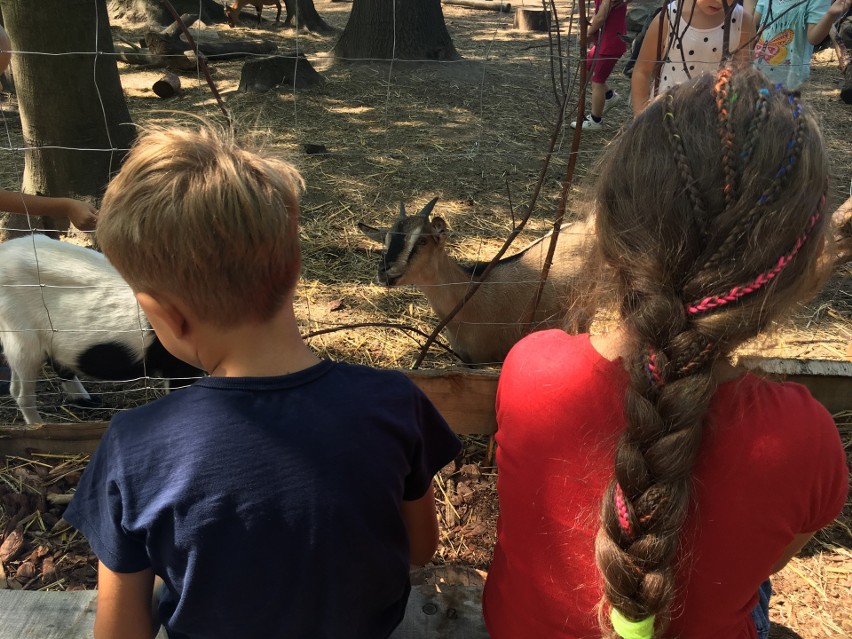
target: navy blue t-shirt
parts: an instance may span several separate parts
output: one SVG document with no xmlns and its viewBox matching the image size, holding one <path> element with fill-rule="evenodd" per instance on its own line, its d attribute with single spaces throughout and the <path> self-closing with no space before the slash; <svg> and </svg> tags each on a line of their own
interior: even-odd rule
<svg viewBox="0 0 852 639">
<path fill-rule="evenodd" d="M 423 497 L 435 473 L 459 454 L 460 442 L 423 393 L 401 373 L 325 361 L 309 369 L 281 377 L 251 378 L 209 377 L 152 403 L 115 416 L 86 470 L 64 518 L 85 534 L 98 558 L 114 572 L 135 572 L 151 567 L 166 583 L 159 614 L 172 639 L 195 638 L 355 638 L 374 639 L 387 637 L 403 618 L 409 590 L 409 546 L 401 509 L 402 501 Z"/>
</svg>

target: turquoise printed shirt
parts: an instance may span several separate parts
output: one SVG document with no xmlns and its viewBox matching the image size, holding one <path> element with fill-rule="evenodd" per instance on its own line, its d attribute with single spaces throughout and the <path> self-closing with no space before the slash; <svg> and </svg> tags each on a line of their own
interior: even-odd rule
<svg viewBox="0 0 852 639">
<path fill-rule="evenodd" d="M 761 21 L 758 27 L 759 38 L 754 50 L 754 65 L 761 70 L 775 83 L 780 83 L 790 90 L 797 89 L 810 75 L 810 60 L 814 47 L 807 41 L 807 25 L 818 23 L 829 9 L 831 0 L 758 0 L 755 11 Z M 760 27 L 766 25 L 764 30 L 760 33 Z"/>
</svg>

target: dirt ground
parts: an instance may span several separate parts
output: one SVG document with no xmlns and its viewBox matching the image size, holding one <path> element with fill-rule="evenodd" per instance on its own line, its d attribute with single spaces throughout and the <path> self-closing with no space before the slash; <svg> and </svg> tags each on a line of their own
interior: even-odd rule
<svg viewBox="0 0 852 639">
<path fill-rule="evenodd" d="M 529 201 L 557 114 L 554 84 L 573 81 L 578 52 L 573 37 L 565 42 L 561 75 L 546 36 L 511 30 L 512 15 L 444 6 L 447 25 L 463 60 L 450 63 L 351 64 L 327 57 L 337 36 L 296 33 L 265 20 L 261 27 L 202 29 L 198 38 L 260 38 L 278 42 L 280 51 L 301 50 L 327 80 L 323 88 L 295 93 L 286 89 L 265 94 L 237 93 L 242 62 L 214 63 L 214 77 L 240 133 L 268 151 L 292 160 L 303 171 L 309 187 L 303 201 L 301 233 L 304 267 L 297 308 L 304 333 L 338 327 L 342 329 L 309 340 L 319 355 L 383 367 L 410 368 L 424 339 L 413 332 L 387 328 L 345 328 L 356 323 L 391 322 L 430 332 L 436 319 L 420 293 L 412 289 L 387 290 L 372 283 L 379 258 L 375 247 L 356 230 L 359 220 L 381 227 L 394 216 L 402 199 L 412 212 L 437 195 L 441 197 L 435 212 L 449 222 L 453 255 L 464 260 L 489 260 L 513 227 L 509 201 L 517 207 Z M 94 561 L 84 540 L 60 520 L 64 505 L 86 463 L 84 458 L 36 458 L 27 460 L 9 459 L 0 468 L 0 556 L 9 587 L 35 589 L 92 588 L 95 584 Z M 773 637 L 852 637 L 852 504 L 774 580 L 777 594 L 772 603 Z M 442 520 L 442 540 L 435 562 L 487 571 L 495 538 L 497 470 L 489 463 L 487 437 L 466 437 L 464 456 L 436 480 L 436 497 Z M 800 312 L 794 321 L 747 348 L 747 352 L 848 361 L 847 347 L 852 339 L 852 270 L 846 265 L 816 301 Z M 839 102 L 837 84 L 841 78 L 832 50 L 816 55 L 811 80 L 803 94 L 820 116 L 832 163 L 829 211 L 850 195 L 852 148 L 849 144 L 851 107 Z M 224 121 L 202 77 L 184 75 L 182 95 L 164 102 L 150 88 L 162 73 L 119 65 L 132 117 L 138 124 L 186 121 L 195 116 Z M 611 83 L 624 100 L 608 113 L 605 130 L 584 134 L 569 208 L 576 216 L 586 211 L 599 153 L 630 117 L 628 79 L 620 73 L 623 63 L 617 66 Z M 88 384 L 103 399 L 104 409 L 83 411 L 63 404 L 55 378 L 39 385 L 40 410 L 52 421 L 106 419 L 112 411 L 150 400 L 161 392 L 158 388 Z M 562 132 L 536 211 L 516 246 L 522 246 L 549 229 L 568 159 L 570 129 Z M 23 162 L 21 132 L 14 99 L 3 100 L 0 124 L 9 143 L 0 147 L 0 188 L 20 189 Z M 344 26 L 351 4 L 314 0 L 321 15 L 337 29 Z M 113 32 L 135 43 L 147 29 L 127 16 L 113 20 Z M 423 367 L 442 368 L 458 363 L 433 347 Z M 852 449 L 852 414 L 836 415 L 847 450 Z M 0 423 L 20 420 L 10 397 L 0 398 Z M 325 145 L 328 154 L 307 155 L 305 145 Z M 561 17 L 570 15 L 570 2 L 556 2 Z M 18 548 L 14 530 L 24 532 Z"/>
</svg>

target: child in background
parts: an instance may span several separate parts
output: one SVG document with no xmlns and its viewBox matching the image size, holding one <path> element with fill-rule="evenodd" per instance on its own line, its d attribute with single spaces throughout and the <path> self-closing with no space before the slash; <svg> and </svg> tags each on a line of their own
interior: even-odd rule
<svg viewBox="0 0 852 639">
<path fill-rule="evenodd" d="M 7 191 L 0 189 L 0 211 L 35 216 L 43 216 L 67 218 L 77 228 L 83 231 L 94 230 L 97 219 L 96 210 L 88 203 L 68 198 L 60 198 L 29 195 Z M 4 28 L 0 24 L 0 75 L 4 72 L 10 64 L 12 44 Z"/>
<path fill-rule="evenodd" d="M 497 395 L 498 539 L 484 591 L 484 614 L 492 639 L 623 637 L 640 638 L 753 639 L 768 634 L 768 581 L 815 533 L 838 515 L 847 497 L 848 475 L 843 445 L 831 415 L 800 384 L 771 382 L 731 366 L 731 353 L 818 290 L 828 269 L 821 258 L 829 214 L 824 209 L 829 167 L 816 121 L 795 95 L 775 88 L 763 74 L 749 67 L 734 75 L 727 69 L 680 84 L 650 104 L 607 152 L 595 195 L 598 254 L 614 280 L 621 319 L 609 334 L 591 337 L 554 330 L 533 333 L 514 346 L 503 365 Z"/>
<path fill-rule="evenodd" d="M 595 0 L 595 13 L 588 27 L 587 37 L 597 36 L 597 41 L 588 52 L 587 61 L 587 69 L 591 76 L 591 109 L 581 123 L 582 128 L 592 130 L 602 129 L 603 116 L 621 97 L 606 85 L 615 65 L 628 47 L 622 38 L 626 33 L 626 3 L 622 0 Z M 571 128 L 577 128 L 577 120 L 570 123 Z"/>
<path fill-rule="evenodd" d="M 433 475 L 458 454 L 461 444 L 429 401 L 403 374 L 317 359 L 300 338 L 292 302 L 301 266 L 297 221 L 301 177 L 291 165 L 247 151 L 207 128 L 143 133 L 105 194 L 96 235 L 107 257 L 127 280 L 160 340 L 172 354 L 210 373 L 208 377 L 149 404 L 115 416 L 90 463 L 64 516 L 87 537 L 100 562 L 95 639 L 151 638 L 152 587 L 155 575 L 162 579 L 156 616 L 173 638 L 345 637 L 371 639 L 388 637 L 402 619 L 410 589 L 409 567 L 430 561 L 438 541 L 438 529 L 432 489 Z"/>
<path fill-rule="evenodd" d="M 797 90 L 810 75 L 810 61 L 815 46 L 821 43 L 828 35 L 834 22 L 841 18 L 852 5 L 852 0 L 835 0 L 831 5 L 829 0 L 757 0 L 755 11 L 755 20 L 759 25 L 760 37 L 754 49 L 754 64 L 774 82 L 781 84 L 790 90 Z"/>
<path fill-rule="evenodd" d="M 77 228 L 82 231 L 94 231 L 97 221 L 97 210 L 88 203 L 70 198 L 37 196 L 15 192 L 11 192 L 0 189 L 0 211 L 35 216 L 45 216 L 59 218 L 66 218 Z"/>
<path fill-rule="evenodd" d="M 726 26 L 725 6 L 722 0 L 673 0 L 647 29 L 631 79 L 632 106 L 634 115 L 638 115 L 647 105 L 654 95 L 706 72 L 713 73 L 718 69 L 723 58 Z M 734 4 L 731 10 L 728 50 L 743 67 L 751 62 L 750 46 L 755 34 L 752 16 L 739 4 Z"/>
</svg>

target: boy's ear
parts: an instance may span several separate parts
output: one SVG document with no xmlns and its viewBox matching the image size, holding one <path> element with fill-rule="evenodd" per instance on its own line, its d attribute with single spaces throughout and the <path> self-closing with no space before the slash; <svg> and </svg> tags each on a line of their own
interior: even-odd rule
<svg viewBox="0 0 852 639">
<path fill-rule="evenodd" d="M 144 292 L 137 292 L 134 296 L 157 334 L 164 333 L 168 336 L 180 339 L 185 337 L 190 330 L 188 319 L 183 311 L 172 303 L 168 299 L 156 297 Z"/>
</svg>

